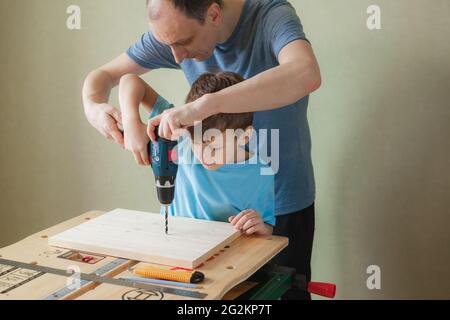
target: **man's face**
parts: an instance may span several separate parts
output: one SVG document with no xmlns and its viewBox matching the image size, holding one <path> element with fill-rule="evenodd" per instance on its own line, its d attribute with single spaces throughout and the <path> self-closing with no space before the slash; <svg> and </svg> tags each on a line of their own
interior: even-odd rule
<svg viewBox="0 0 450 320">
<path fill-rule="evenodd" d="M 213 54 L 217 41 L 217 28 L 220 18 L 220 8 L 214 7 L 209 9 L 203 24 L 197 20 L 186 16 L 185 14 L 176 8 L 168 1 L 153 0 L 150 6 L 149 10 L 158 10 L 158 19 L 149 18 L 149 25 L 155 38 L 162 43 L 168 45 L 171 49 L 177 63 L 182 63 L 184 59 L 194 59 L 198 61 L 202 61 L 206 60 Z"/>
</svg>

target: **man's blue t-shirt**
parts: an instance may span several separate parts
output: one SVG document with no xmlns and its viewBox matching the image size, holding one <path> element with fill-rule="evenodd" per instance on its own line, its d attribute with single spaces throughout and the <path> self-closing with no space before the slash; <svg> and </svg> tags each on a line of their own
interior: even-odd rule
<svg viewBox="0 0 450 320">
<path fill-rule="evenodd" d="M 128 49 L 127 55 L 138 64 L 149 69 L 167 68 L 182 69 L 190 85 L 201 75 L 206 72 L 231 71 L 239 74 L 246 79 L 251 78 L 260 73 L 279 65 L 277 57 L 282 48 L 293 41 L 301 39 L 307 41 L 300 20 L 291 4 L 284 0 L 246 0 L 239 22 L 229 39 L 224 43 L 217 45 L 212 55 L 208 60 L 200 62 L 190 59 L 185 59 L 179 66 L 175 61 L 170 47 L 157 41 L 150 32 L 145 33 L 138 42 Z M 276 173 L 275 182 L 275 208 L 276 216 L 295 212 L 305 208 L 312 204 L 315 198 L 315 184 L 311 154 L 311 140 L 307 114 L 309 95 L 295 103 L 279 109 L 255 113 L 254 127 L 258 133 L 262 129 L 267 129 L 268 133 L 266 140 L 264 135 L 258 135 L 259 142 L 267 150 L 271 150 L 271 129 L 279 129 L 279 168 L 270 163 Z"/>
<path fill-rule="evenodd" d="M 180 216 L 208 220 L 228 222 L 228 217 L 235 215 L 247 209 L 254 209 L 260 214 L 264 222 L 271 225 L 275 226 L 275 208 L 274 175 L 268 175 L 266 171 L 270 171 L 270 166 L 257 159 L 250 159 L 244 162 L 232 164 L 226 164 L 216 170 L 207 170 L 193 154 L 190 137 L 182 137 L 177 145 L 178 161 L 178 169 L 175 187 L 175 198 L 169 209 L 169 214 L 173 216 Z M 150 118 L 158 115 L 167 109 L 174 106 L 159 96 L 150 114 Z M 260 174 L 263 169 L 265 174 Z"/>
</svg>

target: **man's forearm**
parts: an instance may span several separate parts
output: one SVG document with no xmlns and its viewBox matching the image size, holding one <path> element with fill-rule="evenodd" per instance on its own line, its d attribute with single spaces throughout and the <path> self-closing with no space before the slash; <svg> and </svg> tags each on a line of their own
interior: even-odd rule
<svg viewBox="0 0 450 320">
<path fill-rule="evenodd" d="M 317 89 L 320 85 L 320 72 L 316 64 L 307 62 L 288 62 L 272 69 L 266 71 L 248 80 L 206 97 L 213 106 L 212 110 L 208 113 L 237 113 L 263 111 L 279 108 L 293 103 L 301 99 Z"/>
<path fill-rule="evenodd" d="M 83 95 L 83 102 L 85 113 L 88 113 L 93 104 L 99 104 L 108 103 L 111 90 L 115 84 L 113 82 L 107 72 L 100 70 L 95 70 L 90 73 L 87 77 L 84 83 L 82 97 Z"/>
</svg>

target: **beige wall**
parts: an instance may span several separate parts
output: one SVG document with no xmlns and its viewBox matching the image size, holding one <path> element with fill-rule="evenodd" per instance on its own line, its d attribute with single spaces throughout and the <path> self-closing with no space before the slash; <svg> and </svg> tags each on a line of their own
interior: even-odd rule
<svg viewBox="0 0 450 320">
<path fill-rule="evenodd" d="M 338 1 L 298 0 L 292 1 L 301 17 L 307 34 L 313 45 L 322 68 L 323 86 L 311 99 L 309 113 L 313 139 L 313 153 L 317 183 L 317 226 L 313 262 L 314 279 L 334 282 L 338 285 L 338 298 L 450 298 L 450 235 L 450 151 L 448 139 L 450 135 L 450 1 L 403 0 L 391 1 L 342 0 Z M 150 169 L 136 166 L 131 155 L 102 138 L 85 120 L 80 97 L 82 82 L 89 70 L 123 52 L 146 28 L 143 1 L 101 0 L 1 0 L 0 5 L 0 31 L 1 35 L 0 68 L 1 123 L 0 130 L 0 186 L 2 196 L 0 206 L 0 246 L 11 244 L 30 234 L 92 209 L 109 210 L 118 207 L 151 211 L 158 210 Z M 181 72 L 159 71 L 145 77 L 162 93 L 180 104 L 188 88 Z M 70 31 L 65 27 L 66 9 L 69 4 L 79 4 L 82 10 L 82 31 Z M 371 4 L 380 4 L 382 11 L 382 30 L 370 31 L 365 27 L 366 9 Z M 380 265 L 382 273 L 382 290 L 369 291 L 366 286 L 366 267 L 373 264 Z M 112 103 L 117 104 L 117 96 L 114 92 Z"/>
</svg>

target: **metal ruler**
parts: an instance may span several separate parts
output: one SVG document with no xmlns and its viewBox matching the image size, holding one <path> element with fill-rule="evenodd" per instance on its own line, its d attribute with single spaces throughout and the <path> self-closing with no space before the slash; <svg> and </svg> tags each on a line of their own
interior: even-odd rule
<svg viewBox="0 0 450 320">
<path fill-rule="evenodd" d="M 94 271 L 94 275 L 95 274 L 99 276 L 102 276 L 120 266 L 128 262 L 128 260 L 126 259 L 118 258 Z M 63 298 L 79 290 L 75 287 L 66 286 L 57 291 L 45 298 L 43 299 L 46 300 L 58 300 Z M 92 282 L 84 280 L 80 280 L 79 286 L 80 288 Z"/>
<path fill-rule="evenodd" d="M 95 273 L 93 274 L 77 273 L 76 276 L 84 282 L 80 283 L 83 285 L 89 282 L 110 284 L 120 286 L 159 292 L 199 299 L 204 299 L 207 295 L 207 294 L 195 291 L 192 291 L 181 289 L 161 286 L 123 279 L 118 279 L 100 276 Z M 57 275 L 65 277 L 69 277 L 74 275 L 65 270 L 43 266 L 19 262 L 0 258 L 0 264 L 6 265 L 18 268 L 36 271 L 39 272 Z M 46 299 L 53 297 L 56 298 L 62 297 L 62 291 L 60 295 L 56 293 Z"/>
</svg>

